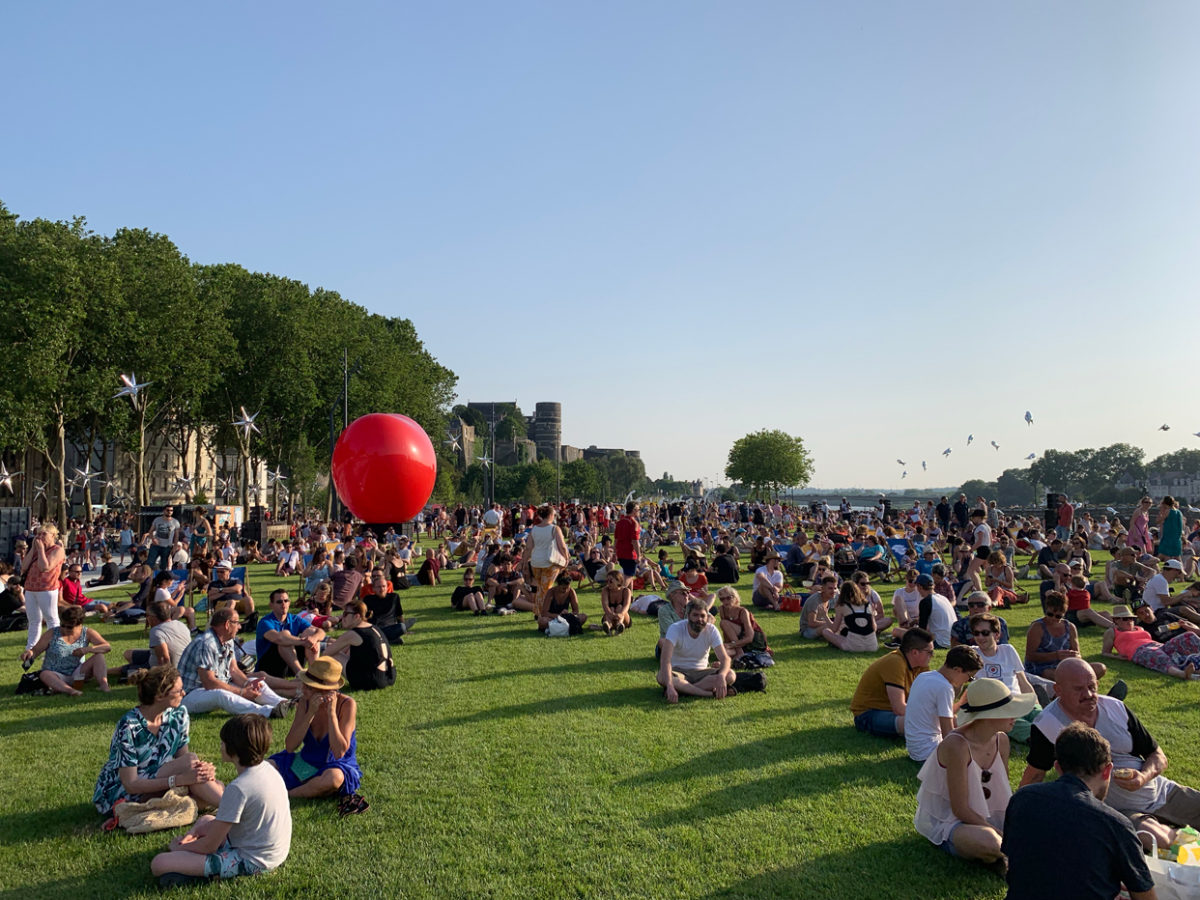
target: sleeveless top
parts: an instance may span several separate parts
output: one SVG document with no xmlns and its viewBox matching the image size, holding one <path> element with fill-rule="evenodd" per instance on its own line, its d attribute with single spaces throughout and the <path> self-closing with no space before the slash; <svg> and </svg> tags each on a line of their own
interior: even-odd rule
<svg viewBox="0 0 1200 900">
<path fill-rule="evenodd" d="M 533 539 L 533 550 L 529 563 L 536 568 L 545 568 L 551 566 L 551 556 L 556 544 L 554 533 L 555 527 L 552 523 L 531 527 L 530 534 Z"/>
<path fill-rule="evenodd" d="M 1070 627 L 1065 628 L 1062 636 L 1052 636 L 1047 627 L 1044 619 L 1037 619 L 1042 625 L 1042 637 L 1035 652 L 1044 653 L 1070 649 Z M 1042 663 L 1026 661 L 1025 667 L 1027 672 L 1034 674 L 1039 674 L 1048 668 L 1057 666 L 1057 661 Z"/>
<path fill-rule="evenodd" d="M 959 822 L 952 811 L 947 780 L 947 769 L 939 762 L 936 751 L 927 758 L 918 775 L 921 784 L 917 797 L 917 811 L 914 817 L 915 829 L 937 846 L 949 839 L 953 829 Z M 986 769 L 971 759 L 967 767 L 968 805 L 976 813 L 986 819 L 995 828 L 1002 829 L 1005 811 L 1012 792 L 1007 771 L 999 755 L 997 735 L 996 748 L 992 761 Z M 958 739 L 951 736 L 948 740 Z"/>
<path fill-rule="evenodd" d="M 74 642 L 68 643 L 62 636 L 62 628 L 56 626 L 53 630 L 53 637 L 45 653 L 43 668 L 69 678 L 84 659 L 72 655 L 75 649 L 87 647 L 87 630 L 86 626 L 81 626 L 78 638 Z"/>
<path fill-rule="evenodd" d="M 873 618 L 868 611 L 868 605 L 858 608 L 850 605 L 851 612 L 843 617 L 843 625 L 849 633 L 860 635 L 870 635 L 875 633 Z"/>
<path fill-rule="evenodd" d="M 564 595 L 561 599 L 555 594 L 549 594 L 549 605 L 548 610 L 551 616 L 555 616 L 562 613 L 570 608 L 570 594 Z"/>
<path fill-rule="evenodd" d="M 395 669 L 384 638 L 375 626 L 367 626 L 354 629 L 363 641 L 359 646 L 350 646 L 345 678 L 352 689 L 363 690 L 381 689 L 391 686 L 395 681 Z M 377 667 L 386 659 L 388 664 L 382 670 Z"/>
<path fill-rule="evenodd" d="M 1120 656 L 1127 660 L 1132 660 L 1135 652 L 1140 647 L 1149 643 L 1156 643 L 1150 634 L 1139 627 L 1126 631 L 1114 630 L 1114 648 Z"/>
</svg>

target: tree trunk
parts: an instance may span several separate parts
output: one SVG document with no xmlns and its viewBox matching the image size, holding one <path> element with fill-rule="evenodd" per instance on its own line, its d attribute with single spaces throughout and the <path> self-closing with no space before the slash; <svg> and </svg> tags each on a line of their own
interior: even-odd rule
<svg viewBox="0 0 1200 900">
<path fill-rule="evenodd" d="M 139 442 L 136 455 L 136 485 L 135 500 L 140 512 L 140 507 L 147 505 L 148 494 L 145 479 L 145 463 L 146 451 L 145 444 L 146 440 L 145 429 L 145 410 L 144 403 L 139 411 Z"/>
<path fill-rule="evenodd" d="M 65 425 L 61 411 L 56 412 L 54 423 L 54 440 L 53 451 L 57 458 L 57 462 L 51 461 L 51 467 L 56 475 L 57 502 L 58 506 L 56 518 L 59 522 L 60 529 L 65 535 L 69 512 L 66 489 L 65 468 Z"/>
<path fill-rule="evenodd" d="M 195 442 L 194 471 L 198 480 L 202 467 L 203 435 L 202 426 L 197 425 L 195 429 Z M 212 501 L 215 502 L 216 490 L 216 485 L 214 480 Z M 204 490 L 201 484 L 197 483 L 198 490 Z"/>
</svg>

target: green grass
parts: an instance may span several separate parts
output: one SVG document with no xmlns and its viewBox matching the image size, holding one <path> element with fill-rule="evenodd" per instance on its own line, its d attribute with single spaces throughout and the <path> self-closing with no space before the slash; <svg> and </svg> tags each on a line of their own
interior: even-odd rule
<svg viewBox="0 0 1200 900">
<path fill-rule="evenodd" d="M 902 745 L 857 734 L 850 721 L 848 698 L 871 655 L 849 655 L 797 638 L 797 614 L 760 615 L 779 664 L 768 672 L 768 693 L 667 706 L 654 682 L 655 625 L 637 616 L 630 632 L 612 639 L 594 632 L 562 641 L 539 637 L 527 615 L 480 618 L 449 611 L 447 598 L 460 575 L 449 571 L 446 585 L 403 593 L 406 614 L 420 617 L 417 629 L 397 651 L 398 684 L 389 691 L 359 695 L 359 750 L 369 811 L 340 821 L 331 802 L 296 801 L 291 857 L 275 874 L 191 890 L 240 897 L 336 895 L 430 897 L 774 897 L 1000 898 L 1005 887 L 994 875 L 940 853 L 912 830 L 917 774 Z M 117 718 L 136 702 L 128 686 L 103 696 L 90 686 L 81 699 L 0 697 L 0 846 L 0 898 L 156 896 L 148 864 L 168 836 L 104 834 L 89 800 Z M 1129 701 L 1171 757 L 1171 777 L 1200 785 L 1200 764 L 1189 740 L 1200 730 L 1197 687 L 1119 662 L 1115 667 L 1131 685 Z M 215 762 L 221 713 L 193 718 L 192 748 Z M 16 685 L 23 634 L 0 634 L 0 684 Z M 104 627 L 114 649 L 109 664 L 145 639 L 140 626 Z M 264 565 L 250 573 L 260 611 L 277 580 Z M 1006 615 L 1019 650 L 1036 602 Z M 1083 632 L 1084 655 L 1098 659 L 1100 633 L 1094 627 Z M 591 588 L 580 594 L 584 612 L 598 613 L 598 592 Z M 1015 785 L 1024 764 L 1018 746 L 1009 770 Z M 739 586 L 748 603 L 748 577 Z M 891 587 L 881 586 L 889 609 Z"/>
</svg>

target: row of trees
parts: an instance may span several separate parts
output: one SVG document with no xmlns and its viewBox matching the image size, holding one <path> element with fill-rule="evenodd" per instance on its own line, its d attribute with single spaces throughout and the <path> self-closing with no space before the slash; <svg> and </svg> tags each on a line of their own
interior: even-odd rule
<svg viewBox="0 0 1200 900">
<path fill-rule="evenodd" d="M 960 490 L 972 498 L 979 496 L 995 497 L 1001 506 L 1039 505 L 1046 491 L 1064 492 L 1073 499 L 1097 503 L 1125 503 L 1137 500 L 1146 492 L 1146 480 L 1151 473 L 1169 472 L 1200 473 L 1200 450 L 1183 449 L 1157 457 L 1145 464 L 1145 451 L 1124 442 L 1096 449 L 1087 448 L 1075 451 L 1047 450 L 1043 456 L 1024 469 L 1007 469 L 994 481 L 974 479 L 961 486 Z M 1117 482 L 1131 479 L 1134 487 L 1118 488 Z"/>
<path fill-rule="evenodd" d="M 97 453 L 95 469 L 104 469 L 103 446 L 127 447 L 137 468 L 137 484 L 128 486 L 135 504 L 147 502 L 146 476 L 156 461 L 145 458 L 144 433 L 162 434 L 183 460 L 184 475 L 197 470 L 204 451 L 236 446 L 246 472 L 251 457 L 293 473 L 293 486 L 328 468 L 329 419 L 342 393 L 344 350 L 355 373 L 349 388 L 349 418 L 380 409 L 406 413 L 435 435 L 441 434 L 457 377 L 426 351 L 410 320 L 372 314 L 331 291 L 272 274 L 251 272 L 236 264 L 203 265 L 191 262 L 166 235 L 126 227 L 107 237 L 91 231 L 82 217 L 71 221 L 21 220 L 0 202 L 0 309 L 8 341 L 6 385 L 0 393 L 0 450 L 12 457 L 30 448 L 44 457 L 54 478 L 48 513 L 57 519 L 67 508 L 66 442 Z M 141 410 L 125 398 L 114 399 L 120 373 L 132 373 L 146 383 Z M 260 430 L 245 435 L 231 425 L 244 406 Z M 247 477 L 241 477 L 242 501 L 246 503 Z"/>
</svg>

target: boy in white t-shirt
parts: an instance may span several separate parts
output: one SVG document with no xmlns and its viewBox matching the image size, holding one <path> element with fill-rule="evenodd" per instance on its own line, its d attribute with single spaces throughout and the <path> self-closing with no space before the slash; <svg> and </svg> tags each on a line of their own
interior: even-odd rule
<svg viewBox="0 0 1200 900">
<path fill-rule="evenodd" d="M 171 841 L 169 851 L 153 857 L 151 868 L 163 886 L 179 885 L 213 877 L 229 878 L 276 869 L 289 855 L 292 829 L 289 800 L 284 781 L 275 768 L 263 761 L 270 750 L 272 732 L 269 721 L 261 716 L 247 714 L 233 717 L 222 726 L 220 733 L 222 760 L 235 763 L 237 777 L 227 785 L 215 815 L 203 815 L 187 834 Z"/>
<path fill-rule="evenodd" d="M 917 762 L 923 762 L 936 750 L 939 743 L 955 726 L 953 706 L 957 692 L 981 669 L 982 663 L 974 646 L 959 645 L 950 649 L 941 668 L 919 674 L 912 684 L 907 702 L 904 729 L 906 748 L 910 757 Z"/>
</svg>

